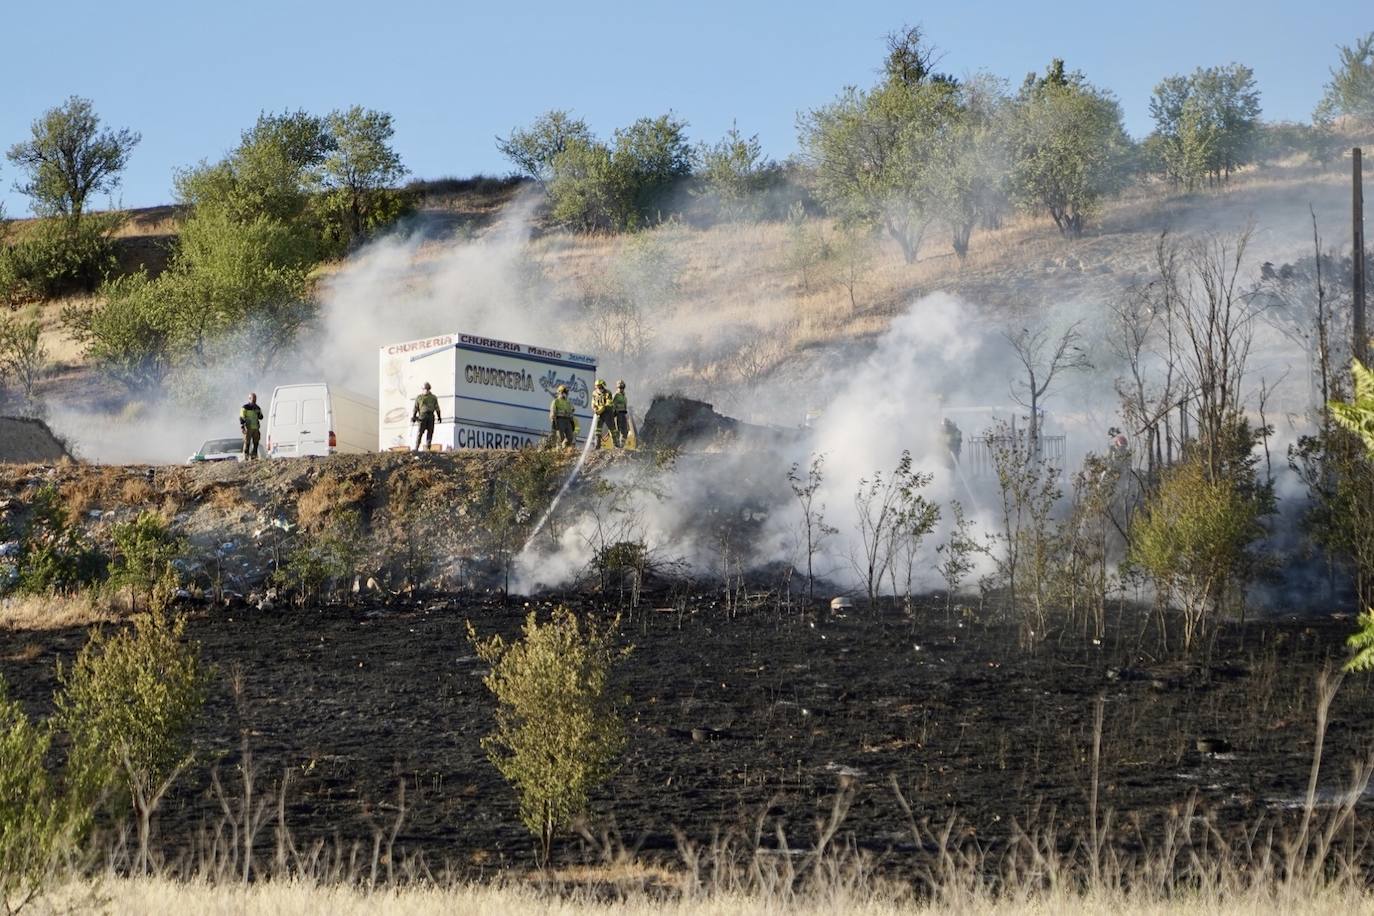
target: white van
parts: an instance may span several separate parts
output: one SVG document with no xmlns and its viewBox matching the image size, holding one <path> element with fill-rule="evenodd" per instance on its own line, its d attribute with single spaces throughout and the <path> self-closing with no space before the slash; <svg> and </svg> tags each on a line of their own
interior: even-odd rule
<svg viewBox="0 0 1374 916">
<path fill-rule="evenodd" d="M 378 420 L 377 402 L 366 397 L 325 383 L 312 383 L 275 387 L 266 417 L 263 442 L 267 458 L 280 458 L 364 453 L 376 451 Z"/>
</svg>

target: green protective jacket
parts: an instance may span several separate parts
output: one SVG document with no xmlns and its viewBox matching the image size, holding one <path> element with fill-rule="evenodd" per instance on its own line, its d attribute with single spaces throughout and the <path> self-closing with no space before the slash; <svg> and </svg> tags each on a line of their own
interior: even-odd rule
<svg viewBox="0 0 1374 916">
<path fill-rule="evenodd" d="M 598 416 L 605 414 L 610 408 L 613 400 L 609 392 L 604 389 L 595 389 L 592 398 L 592 406 L 594 413 Z"/>
<path fill-rule="evenodd" d="M 612 396 L 612 410 L 616 413 L 624 413 L 628 411 L 628 404 L 626 395 L 622 392 L 618 391 Z"/>
<path fill-rule="evenodd" d="M 552 401 L 549 413 L 550 419 L 553 420 L 560 418 L 573 418 L 575 411 L 572 403 L 567 397 L 559 396 Z"/>
<path fill-rule="evenodd" d="M 423 393 L 416 398 L 414 406 L 413 415 L 419 418 L 427 418 L 432 415 L 440 415 L 438 398 L 431 393 Z"/>
<path fill-rule="evenodd" d="M 258 405 L 249 403 L 242 406 L 240 416 L 240 428 L 249 431 L 255 431 L 259 429 L 263 415 L 261 408 Z"/>
</svg>

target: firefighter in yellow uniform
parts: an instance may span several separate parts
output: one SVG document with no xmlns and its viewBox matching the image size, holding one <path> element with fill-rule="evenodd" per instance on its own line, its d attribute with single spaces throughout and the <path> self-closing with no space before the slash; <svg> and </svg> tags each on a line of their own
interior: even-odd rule
<svg viewBox="0 0 1374 916">
<path fill-rule="evenodd" d="M 260 434 L 260 427 L 264 416 L 261 408 L 257 403 L 257 393 L 250 393 L 249 400 L 242 406 L 240 416 L 240 426 L 243 439 L 243 447 L 242 452 L 244 460 L 257 460 L 259 456 Z"/>
<path fill-rule="evenodd" d="M 604 380 L 598 379 L 595 383 L 592 399 L 592 408 L 596 418 L 594 447 L 600 447 L 601 436 L 611 431 L 613 420 L 613 399 Z"/>
<path fill-rule="evenodd" d="M 557 395 L 552 401 L 549 412 L 554 443 L 568 447 L 574 447 L 575 443 L 574 418 L 575 410 L 568 396 L 568 389 L 566 385 L 558 385 Z"/>
<path fill-rule="evenodd" d="M 616 387 L 617 389 L 611 400 L 611 429 L 614 443 L 616 447 L 621 448 L 625 447 L 629 436 L 628 403 L 626 393 L 626 384 L 623 380 L 619 380 Z"/>
</svg>

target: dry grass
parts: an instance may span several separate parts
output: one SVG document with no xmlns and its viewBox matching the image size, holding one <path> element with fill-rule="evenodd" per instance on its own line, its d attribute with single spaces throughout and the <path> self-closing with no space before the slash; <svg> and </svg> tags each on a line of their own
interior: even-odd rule
<svg viewBox="0 0 1374 916">
<path fill-rule="evenodd" d="M 151 504 L 156 491 L 146 478 L 141 477 L 125 478 L 119 489 L 119 499 L 123 504 L 138 508 L 146 508 Z"/>
<path fill-rule="evenodd" d="M 75 523 L 80 523 L 84 515 L 93 509 L 102 507 L 109 500 L 120 492 L 126 475 L 125 469 L 115 466 L 104 466 L 90 473 L 76 475 L 63 482 L 59 488 L 60 497 L 70 519 Z"/>
<path fill-rule="evenodd" d="M 532 884 L 513 884 L 503 887 L 468 884 L 453 887 L 421 886 L 372 892 L 350 886 L 327 886 L 290 882 L 262 882 L 250 886 L 159 880 L 112 879 L 95 885 L 72 885 L 58 892 L 48 902 L 61 909 L 176 916 L 190 913 L 289 916 L 309 914 L 423 916 L 456 913 L 604 916 L 730 916 L 764 913 L 804 916 L 845 913 L 860 916 L 897 916 L 901 914 L 1027 916 L 1076 913 L 1085 916 L 1202 916 L 1233 913 L 1251 916 L 1313 916 L 1332 913 L 1374 914 L 1374 896 L 1349 893 L 1320 893 L 1298 897 L 1258 891 L 1219 898 L 1203 895 L 1172 900 L 1135 900 L 1119 892 L 1085 897 L 1053 891 L 1012 902 L 995 902 L 986 898 L 962 898 L 947 902 L 919 903 L 841 895 L 786 901 L 751 895 L 723 894 L 699 898 L 655 898 L 639 895 L 606 899 L 583 893 L 553 895 Z"/>
<path fill-rule="evenodd" d="M 297 504 L 297 518 L 302 529 L 308 532 L 322 530 L 334 512 L 358 507 L 368 494 L 368 481 L 366 475 L 343 478 L 334 476 L 323 476 L 299 497 Z"/>
<path fill-rule="evenodd" d="M 36 631 L 62 629 L 116 621 L 119 615 L 108 601 L 91 591 L 84 591 L 70 596 L 13 594 L 0 598 L 0 628 L 16 631 Z"/>
</svg>

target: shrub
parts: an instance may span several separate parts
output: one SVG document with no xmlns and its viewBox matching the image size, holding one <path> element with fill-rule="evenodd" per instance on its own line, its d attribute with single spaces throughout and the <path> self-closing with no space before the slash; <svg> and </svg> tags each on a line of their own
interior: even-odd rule
<svg viewBox="0 0 1374 916">
<path fill-rule="evenodd" d="M 32 723 L 15 700 L 10 699 L 4 682 L 0 679 L 0 902 L 8 913 L 15 912 L 40 895 L 53 874 L 57 859 L 66 848 L 70 838 L 71 812 L 59 798 L 44 763 L 52 740 L 49 727 Z"/>
<path fill-rule="evenodd" d="M 13 384 L 18 393 L 25 399 L 31 398 L 35 384 L 47 360 L 48 352 L 41 338 L 41 323 L 36 315 L 25 320 L 17 315 L 0 316 L 0 384 Z"/>
<path fill-rule="evenodd" d="M 143 597 L 150 608 L 161 611 L 169 603 L 178 584 L 176 572 L 172 563 L 184 549 L 184 540 L 173 534 L 164 518 L 156 512 L 142 511 L 136 519 L 115 524 L 112 530 L 114 551 L 109 580 L 113 588 L 129 588 L 130 608 L 136 610 L 139 597 Z"/>
<path fill-rule="evenodd" d="M 522 640 L 509 644 L 498 635 L 482 642 L 469 622 L 469 637 L 479 656 L 493 667 L 483 681 L 497 699 L 496 731 L 482 740 L 492 763 L 517 790 L 521 820 L 538 839 L 540 863 L 547 863 L 554 836 L 587 808 L 589 792 L 609 777 L 625 742 L 624 727 L 607 685 L 614 664 L 631 650 L 617 650 L 612 643 L 616 621 L 603 630 L 589 621 L 583 624 L 571 610 L 560 606 L 547 623 L 541 624 L 533 611 L 525 618 Z"/>
<path fill-rule="evenodd" d="M 42 220 L 21 237 L 8 245 L 0 245 L 0 300 L 12 305 L 25 301 L 49 298 L 96 289 L 117 264 L 110 236 L 124 218 L 116 214 L 99 214 L 74 222 L 63 219 Z"/>
<path fill-rule="evenodd" d="M 79 529 L 69 518 L 56 487 L 50 484 L 37 490 L 30 507 L 30 515 L 20 542 L 19 563 L 19 586 L 22 591 L 32 594 L 56 593 L 69 594 L 95 583 L 103 576 L 107 563 L 105 556 L 85 540 Z"/>
<path fill-rule="evenodd" d="M 362 555 L 362 526 L 359 512 L 349 510 L 336 513 L 330 525 L 314 533 L 304 534 L 295 538 L 286 552 L 285 561 L 273 574 L 273 581 L 295 592 L 296 602 L 303 605 L 320 600 L 355 573 Z"/>
<path fill-rule="evenodd" d="M 1260 535 L 1258 506 L 1226 478 L 1209 476 L 1205 462 L 1195 455 L 1166 472 L 1154 497 L 1148 502 L 1131 532 L 1130 558 L 1153 578 L 1162 598 L 1176 600 L 1183 615 L 1183 649 L 1190 650 L 1208 630 L 1208 617 L 1221 609 L 1233 586 L 1241 582 L 1248 559 L 1248 546 Z"/>
<path fill-rule="evenodd" d="M 56 698 L 59 720 L 70 736 L 69 767 L 72 789 L 80 799 L 95 800 L 110 791 L 116 809 L 131 805 L 136 816 L 140 843 L 140 868 L 146 868 L 151 816 L 167 787 L 191 760 L 190 732 L 203 710 L 210 674 L 200 659 L 198 646 L 184 639 L 185 621 L 156 612 L 135 617 L 132 628 L 123 628 L 111 636 L 97 629 L 69 670 L 58 670 L 61 689 Z"/>
</svg>

